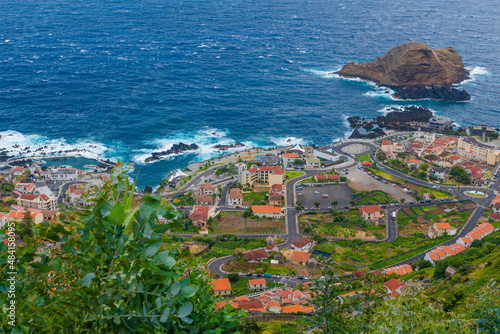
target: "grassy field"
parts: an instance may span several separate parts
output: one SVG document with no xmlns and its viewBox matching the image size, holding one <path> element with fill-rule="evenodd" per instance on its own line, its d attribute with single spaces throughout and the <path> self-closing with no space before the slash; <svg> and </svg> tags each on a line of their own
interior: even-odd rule
<svg viewBox="0 0 500 334">
<path fill-rule="evenodd" d="M 304 172 L 294 171 L 289 171 L 285 173 L 286 178 L 288 179 L 292 179 L 296 177 L 301 176 L 305 174 Z"/>
<path fill-rule="evenodd" d="M 246 192 L 242 194 L 243 198 L 243 204 L 247 206 L 252 205 L 266 205 L 267 203 L 267 192 Z"/>
<path fill-rule="evenodd" d="M 358 195 L 354 200 L 356 205 L 373 205 L 387 203 L 392 203 L 397 202 L 391 195 L 379 190 L 375 190 L 377 191 L 368 192 L 364 191 L 360 192 L 355 192 L 355 196 L 357 193 Z"/>
<path fill-rule="evenodd" d="M 446 198 L 453 196 L 449 194 L 449 193 L 434 189 L 429 188 L 422 186 L 420 186 L 420 193 L 428 193 L 435 196 L 436 199 L 445 198 Z"/>
<path fill-rule="evenodd" d="M 360 156 L 357 157 L 360 162 L 368 161 L 369 162 L 373 162 L 368 154 Z"/>
<path fill-rule="evenodd" d="M 365 167 L 366 169 L 371 171 L 374 174 L 387 180 L 389 180 L 395 182 L 401 182 L 403 181 L 399 178 L 394 176 L 375 167 Z"/>
</svg>

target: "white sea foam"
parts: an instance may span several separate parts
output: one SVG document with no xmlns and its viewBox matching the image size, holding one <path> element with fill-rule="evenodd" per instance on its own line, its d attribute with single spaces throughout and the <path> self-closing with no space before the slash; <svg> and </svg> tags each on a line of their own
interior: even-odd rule
<svg viewBox="0 0 500 334">
<path fill-rule="evenodd" d="M 374 84 L 370 82 L 374 88 L 374 90 L 363 93 L 364 96 L 374 97 L 377 98 L 383 98 L 395 101 L 400 100 L 396 98 L 392 95 L 396 92 L 395 91 L 389 88 L 381 86 L 377 86 Z"/>
<path fill-rule="evenodd" d="M 203 160 L 219 156 L 225 153 L 233 153 L 257 146 L 253 142 L 247 141 L 241 143 L 245 146 L 223 150 L 215 148 L 216 145 L 227 145 L 236 144 L 236 141 L 228 136 L 229 132 L 213 128 L 207 127 L 194 133 L 182 133 L 170 138 L 163 138 L 155 139 L 147 144 L 152 145 L 156 148 L 135 151 L 131 159 L 140 164 L 145 164 L 148 157 L 151 157 L 152 153 L 156 153 L 169 150 L 175 144 L 182 142 L 186 144 L 197 144 L 200 149 L 182 152 L 177 154 L 172 154 L 162 157 L 161 160 L 171 160 L 178 156 L 186 154 L 195 154 L 199 160 Z M 156 160 L 148 163 L 154 163 Z"/>
<path fill-rule="evenodd" d="M 289 146 L 298 144 L 302 145 L 306 145 L 308 143 L 305 139 L 293 137 L 278 137 L 280 138 L 274 137 L 270 137 L 269 140 L 278 146 Z"/>
<path fill-rule="evenodd" d="M 466 70 L 470 71 L 469 72 L 469 79 L 464 80 L 459 84 L 469 84 L 477 80 L 478 78 L 490 75 L 490 72 L 484 67 L 477 66 L 473 66 L 471 67 L 466 67 Z"/>
<path fill-rule="evenodd" d="M 336 78 L 341 78 L 340 76 L 334 73 L 335 72 L 339 70 L 340 68 L 337 69 L 327 70 L 305 69 L 304 71 L 310 73 L 317 75 L 323 78 L 329 79 Z"/>
<path fill-rule="evenodd" d="M 15 131 L 8 130 L 0 133 L 0 151 L 2 150 L 10 156 L 19 157 L 57 156 L 65 156 L 78 155 L 90 158 L 95 158 L 99 159 L 109 158 L 109 149 L 101 143 L 86 139 L 82 139 L 72 142 L 65 139 L 51 139 L 45 136 L 34 134 L 25 134 Z"/>
</svg>

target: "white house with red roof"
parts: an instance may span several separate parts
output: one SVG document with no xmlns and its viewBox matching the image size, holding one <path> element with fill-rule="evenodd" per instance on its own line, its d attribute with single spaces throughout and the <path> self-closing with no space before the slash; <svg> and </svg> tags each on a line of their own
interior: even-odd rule
<svg viewBox="0 0 500 334">
<path fill-rule="evenodd" d="M 392 274 L 394 273 L 398 275 L 404 275 L 413 272 L 413 271 L 410 265 L 406 264 L 401 265 L 388 268 L 384 269 L 384 273 L 387 274 Z"/>
<path fill-rule="evenodd" d="M 392 144 L 390 140 L 383 140 L 381 144 L 381 150 L 385 153 L 386 153 L 392 149 Z"/>
<path fill-rule="evenodd" d="M 261 218 L 266 217 L 276 218 L 280 218 L 284 216 L 283 215 L 281 207 L 276 207 L 268 205 L 254 205 L 250 208 L 252 208 L 252 213 L 257 216 Z"/>
<path fill-rule="evenodd" d="M 456 233 L 456 229 L 452 227 L 449 223 L 435 223 L 430 226 L 429 227 L 428 232 L 428 236 L 431 238 L 436 238 L 442 236 L 445 232 L 449 235 L 455 235 Z"/>
<path fill-rule="evenodd" d="M 215 194 L 215 189 L 216 188 L 212 187 L 211 183 L 207 182 L 205 183 L 204 183 L 200 186 L 200 190 L 199 194 L 202 195 L 211 195 Z"/>
<path fill-rule="evenodd" d="M 241 189 L 237 188 L 231 188 L 229 192 L 228 203 L 230 205 L 237 206 L 241 206 L 243 203 L 243 199 Z"/>
<path fill-rule="evenodd" d="M 283 165 L 285 168 L 290 167 L 292 167 L 294 164 L 295 160 L 300 159 L 300 157 L 299 153 L 285 153 L 282 155 Z"/>
<path fill-rule="evenodd" d="M 378 221 L 379 218 L 383 217 L 382 212 L 380 206 L 376 205 L 367 205 L 359 208 L 359 211 L 364 221 Z"/>
<path fill-rule="evenodd" d="M 495 203 L 493 206 L 493 212 L 496 213 L 500 213 L 500 203 Z"/>
<path fill-rule="evenodd" d="M 21 211 L 11 210 L 8 215 L 9 216 L 5 216 L 5 218 L 6 222 L 10 222 L 14 221 L 19 222 L 23 219 L 24 215 L 24 211 Z M 30 209 L 29 212 L 32 219 L 35 224 L 39 224 L 43 222 L 43 214 L 41 210 L 34 210 Z"/>
<path fill-rule="evenodd" d="M 15 167 L 12 171 L 12 175 L 15 176 L 22 176 L 24 175 L 25 169 L 23 167 L 19 166 Z"/>
<path fill-rule="evenodd" d="M 305 237 L 301 238 L 292 242 L 290 248 L 294 250 L 300 251 L 304 251 L 309 252 L 315 245 L 315 241 L 309 238 Z"/>
<path fill-rule="evenodd" d="M 192 221 L 192 223 L 200 227 L 204 227 L 207 226 L 207 222 L 209 217 L 214 217 L 215 215 L 215 207 L 211 206 L 201 205 L 196 205 L 198 206 L 194 206 L 192 211 L 189 217 Z"/>
<path fill-rule="evenodd" d="M 388 299 L 393 299 L 400 295 L 404 293 L 406 289 L 406 284 L 398 279 L 392 278 L 390 280 L 384 283 L 385 288 L 387 289 Z"/>
</svg>

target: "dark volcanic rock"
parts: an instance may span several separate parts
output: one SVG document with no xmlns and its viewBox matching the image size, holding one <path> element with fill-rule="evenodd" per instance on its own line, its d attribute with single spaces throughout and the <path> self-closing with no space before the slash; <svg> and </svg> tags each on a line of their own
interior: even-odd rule
<svg viewBox="0 0 500 334">
<path fill-rule="evenodd" d="M 213 146 L 212 148 L 214 148 L 220 150 L 226 150 L 234 148 L 245 147 L 246 145 L 240 142 L 237 142 L 239 143 L 225 145 L 219 144 Z"/>
<path fill-rule="evenodd" d="M 417 130 L 422 126 L 427 123 L 432 116 L 432 112 L 428 108 L 416 106 L 406 106 L 399 108 L 391 108 L 389 114 L 372 118 L 362 118 L 358 116 L 352 116 L 347 119 L 351 127 L 355 129 L 349 138 L 374 138 L 385 134 L 383 128 L 388 129 L 392 129 L 404 131 L 413 131 Z"/>
<path fill-rule="evenodd" d="M 408 86 L 397 88 L 394 94 L 395 97 L 402 99 L 418 100 L 419 99 L 435 99 L 451 101 L 453 102 L 466 101 L 470 100 L 470 95 L 464 90 L 459 90 L 452 86 L 442 86 L 438 85 L 428 86 L 417 85 L 413 86 Z"/>
<path fill-rule="evenodd" d="M 170 155 L 175 154 L 179 154 L 188 151 L 196 150 L 200 148 L 197 144 L 186 144 L 181 142 L 178 144 L 174 144 L 168 151 L 155 152 L 150 155 L 152 156 L 145 159 L 145 162 L 150 162 L 160 160 L 164 157 Z"/>
</svg>

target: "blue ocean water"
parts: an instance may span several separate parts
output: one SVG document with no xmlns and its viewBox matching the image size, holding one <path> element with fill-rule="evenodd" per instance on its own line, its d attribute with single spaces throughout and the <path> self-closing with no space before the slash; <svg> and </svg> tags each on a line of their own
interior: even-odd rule
<svg viewBox="0 0 500 334">
<path fill-rule="evenodd" d="M 140 186 L 155 185 L 172 170 L 184 166 L 189 162 L 220 154 L 212 145 L 244 142 L 248 145 L 272 146 L 294 142 L 327 144 L 349 132 L 345 119 L 352 115 L 375 116 L 388 106 L 414 104 L 426 106 L 440 114 L 449 116 L 462 126 L 484 122 L 500 127 L 499 90 L 500 8 L 494 1 L 408 1 L 254 0 L 119 1 L 77 0 L 0 0 L 2 10 L 0 28 L 0 147 L 20 155 L 41 147 L 53 153 L 70 149 L 85 149 L 85 155 L 136 162 Z M 473 97 L 468 103 L 392 101 L 383 91 L 365 82 L 339 79 L 327 74 L 350 61 L 364 62 L 373 60 L 394 46 L 412 40 L 423 42 L 434 48 L 453 46 L 473 73 L 473 79 L 462 85 Z M 166 149 L 179 141 L 198 144 L 203 148 L 195 153 L 179 155 L 156 163 L 145 164 L 144 160 L 151 152 Z"/>
</svg>

